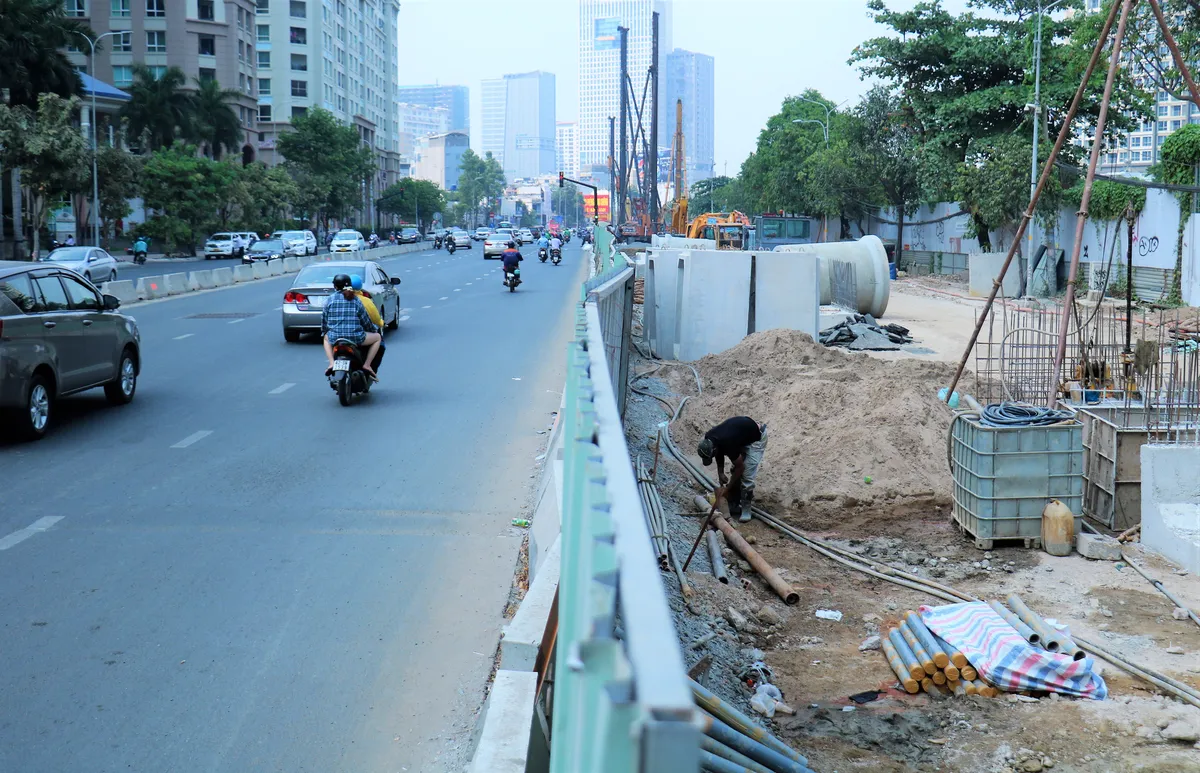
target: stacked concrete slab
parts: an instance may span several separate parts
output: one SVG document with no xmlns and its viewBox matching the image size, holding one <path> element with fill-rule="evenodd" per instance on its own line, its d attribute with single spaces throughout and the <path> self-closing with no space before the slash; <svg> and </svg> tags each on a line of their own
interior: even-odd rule
<svg viewBox="0 0 1200 773">
<path fill-rule="evenodd" d="M 1200 445 L 1147 445 L 1141 447 L 1142 542 L 1145 546 L 1157 551 L 1177 563 L 1187 571 L 1200 573 L 1200 478 L 1196 475 L 1200 467 Z"/>
</svg>

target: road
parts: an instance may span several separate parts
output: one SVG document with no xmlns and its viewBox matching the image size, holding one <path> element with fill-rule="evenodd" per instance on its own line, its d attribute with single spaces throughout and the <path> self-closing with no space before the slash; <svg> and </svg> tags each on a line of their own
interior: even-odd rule
<svg viewBox="0 0 1200 773">
<path fill-rule="evenodd" d="M 0 445 L 0 627 L 0 770 L 27 773 L 73 771 L 442 771 L 460 763 L 491 664 L 522 533 L 510 524 L 534 484 L 535 460 L 559 402 L 572 313 L 586 269 L 573 245 L 560 267 L 526 260 L 526 281 L 514 295 L 503 290 L 498 261 L 483 262 L 480 249 L 415 253 L 383 261 L 386 271 L 401 278 L 406 320 L 390 335 L 380 383 L 367 398 L 344 409 L 323 379 L 324 359 L 317 341 L 285 344 L 277 311 L 289 277 L 129 307 L 143 334 L 144 369 L 133 404 L 111 409 L 99 392 L 63 400 L 53 432 L 40 443 Z"/>
</svg>

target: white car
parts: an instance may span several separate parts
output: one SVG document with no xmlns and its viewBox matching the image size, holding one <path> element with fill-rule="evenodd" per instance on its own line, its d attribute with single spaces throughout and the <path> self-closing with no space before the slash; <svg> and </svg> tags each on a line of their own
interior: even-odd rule
<svg viewBox="0 0 1200 773">
<path fill-rule="evenodd" d="M 366 241 L 360 232 L 350 229 L 344 229 L 336 233 L 333 240 L 330 245 L 330 252 L 334 254 L 341 254 L 365 252 L 367 249 Z"/>
<path fill-rule="evenodd" d="M 57 248 L 39 261 L 48 262 L 67 267 L 81 275 L 97 286 L 105 282 L 117 280 L 117 261 L 108 253 L 99 247 L 76 246 Z"/>
<path fill-rule="evenodd" d="M 285 256 L 299 257 L 318 254 L 318 247 L 316 237 L 309 230 L 294 230 L 277 232 L 273 237 L 283 241 L 285 248 Z"/>
<path fill-rule="evenodd" d="M 530 244 L 534 242 L 535 238 L 531 230 L 527 228 L 522 228 L 517 231 L 517 235 L 519 238 L 519 244 Z"/>
<path fill-rule="evenodd" d="M 504 235 L 498 232 L 487 237 L 484 241 L 483 255 L 485 259 L 492 257 L 500 257 L 501 253 L 506 250 L 509 242 L 516 240 L 510 235 Z"/>
<path fill-rule="evenodd" d="M 224 258 L 241 257 L 250 244 L 243 234 L 230 232 L 213 233 L 205 242 L 204 254 L 205 260 Z"/>
<path fill-rule="evenodd" d="M 491 233 L 491 229 L 486 227 L 478 227 L 472 235 L 473 240 L 478 241 L 485 240 Z"/>
</svg>

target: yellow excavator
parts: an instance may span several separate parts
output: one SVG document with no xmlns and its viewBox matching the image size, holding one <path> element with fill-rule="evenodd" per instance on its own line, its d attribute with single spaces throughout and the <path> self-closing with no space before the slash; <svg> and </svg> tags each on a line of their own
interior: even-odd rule
<svg viewBox="0 0 1200 773">
<path fill-rule="evenodd" d="M 751 224 L 749 218 L 741 212 L 733 211 L 727 213 L 711 212 L 702 214 L 694 218 L 686 231 L 687 238 L 714 240 L 718 250 L 743 250 L 751 248 L 748 242 L 748 231 Z"/>
</svg>

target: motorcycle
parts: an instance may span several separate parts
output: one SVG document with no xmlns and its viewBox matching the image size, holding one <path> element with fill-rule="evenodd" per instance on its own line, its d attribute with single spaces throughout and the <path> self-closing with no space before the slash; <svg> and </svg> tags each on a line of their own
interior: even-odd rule
<svg viewBox="0 0 1200 773">
<path fill-rule="evenodd" d="M 368 241 L 369 248 L 372 249 L 379 247 L 379 237 L 373 233 L 369 238 Z"/>
<path fill-rule="evenodd" d="M 332 373 L 328 376 L 330 387 L 337 393 L 341 406 L 349 406 L 354 394 L 369 394 L 372 381 L 363 368 L 363 354 L 358 345 L 347 339 L 339 339 L 333 343 L 334 363 Z M 376 357 L 376 368 L 380 358 Z"/>
<path fill-rule="evenodd" d="M 435 236 L 434 241 L 434 250 L 438 250 L 442 248 L 443 239 L 441 237 Z"/>
<path fill-rule="evenodd" d="M 134 263 L 140 265 L 145 264 L 147 257 L 147 253 L 144 251 L 135 251 L 133 257 Z"/>
<path fill-rule="evenodd" d="M 519 268 L 515 268 L 511 271 L 505 270 L 505 276 L 504 285 L 509 288 L 510 292 L 515 292 L 516 287 L 521 283 Z"/>
<path fill-rule="evenodd" d="M 560 249 L 550 249 L 550 255 L 552 262 L 556 266 L 560 264 L 562 257 Z"/>
<path fill-rule="evenodd" d="M 447 237 L 446 241 L 447 245 L 447 250 L 449 254 L 453 255 L 457 249 L 455 241 L 452 237 Z"/>
<path fill-rule="evenodd" d="M 544 248 L 539 248 L 538 255 L 539 260 L 544 263 L 548 257 L 548 253 L 547 249 L 543 247 Z"/>
</svg>

